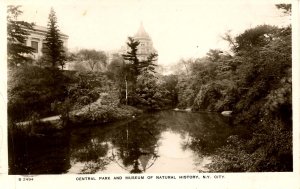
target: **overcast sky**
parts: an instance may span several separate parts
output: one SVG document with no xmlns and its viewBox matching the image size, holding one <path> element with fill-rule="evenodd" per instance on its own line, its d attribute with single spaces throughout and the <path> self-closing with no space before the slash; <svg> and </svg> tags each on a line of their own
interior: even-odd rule
<svg viewBox="0 0 300 189">
<path fill-rule="evenodd" d="M 82 48 L 96 49 L 106 51 L 119 49 L 125 43 L 128 36 L 133 36 L 138 29 L 140 22 L 143 22 L 144 28 L 152 38 L 154 46 L 158 50 L 160 64 L 165 64 L 177 62 L 180 58 L 196 58 L 205 55 L 209 49 L 214 48 L 224 49 L 228 45 L 219 37 L 228 30 L 232 30 L 232 34 L 237 34 L 242 32 L 246 29 L 262 24 L 268 24 L 282 26 L 290 22 L 276 9 L 274 1 L 253 1 L 242 0 L 236 1 L 230 0 L 226 1 L 198 0 L 126 0 L 119 1 L 113 0 L 88 0 L 82 1 L 76 0 L 54 1 L 38 1 L 28 0 L 26 1 L 7 1 L 11 4 L 21 4 L 24 12 L 20 18 L 30 22 L 34 22 L 38 25 L 47 26 L 49 12 L 52 6 L 55 10 L 60 30 L 69 36 L 68 48 L 72 51 Z"/>
</svg>

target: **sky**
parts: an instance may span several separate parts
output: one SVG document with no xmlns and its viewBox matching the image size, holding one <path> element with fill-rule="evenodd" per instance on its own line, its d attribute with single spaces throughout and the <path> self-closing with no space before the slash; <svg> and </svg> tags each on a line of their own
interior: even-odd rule
<svg viewBox="0 0 300 189">
<path fill-rule="evenodd" d="M 237 1 L 233 0 L 160 0 L 89 0 L 82 1 L 76 0 L 54 1 L 33 0 L 19 1 L 10 0 L 7 4 L 18 4 L 22 5 L 23 14 L 20 19 L 35 23 L 42 26 L 47 26 L 49 12 L 52 6 L 56 13 L 59 29 L 69 36 L 68 47 L 71 52 L 83 48 L 107 51 L 112 51 L 120 49 L 126 42 L 128 36 L 133 36 L 137 31 L 141 22 L 143 22 L 144 27 L 151 37 L 153 41 L 154 47 L 157 51 L 159 56 L 158 61 L 159 64 L 170 64 L 178 62 L 180 59 L 197 58 L 204 56 L 210 49 L 224 49 L 228 48 L 227 43 L 220 38 L 226 31 L 231 30 L 233 36 L 241 33 L 246 29 L 263 24 L 282 26 L 289 23 L 289 19 L 282 17 L 282 13 L 274 6 L 275 2 L 270 0 L 258 1 L 241 0 Z"/>
</svg>

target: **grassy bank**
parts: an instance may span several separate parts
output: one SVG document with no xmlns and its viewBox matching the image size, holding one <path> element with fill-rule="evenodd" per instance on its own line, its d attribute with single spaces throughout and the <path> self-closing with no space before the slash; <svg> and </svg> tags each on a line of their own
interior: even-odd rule
<svg viewBox="0 0 300 189">
<path fill-rule="evenodd" d="M 78 110 L 73 111 L 70 115 L 70 123 L 73 125 L 106 123 L 115 121 L 123 119 L 130 118 L 134 117 L 142 113 L 142 110 L 140 110 L 134 107 L 125 105 L 118 104 L 115 100 L 111 98 L 110 94 L 104 94 L 103 96 L 96 101 L 90 104 L 85 106 Z"/>
</svg>

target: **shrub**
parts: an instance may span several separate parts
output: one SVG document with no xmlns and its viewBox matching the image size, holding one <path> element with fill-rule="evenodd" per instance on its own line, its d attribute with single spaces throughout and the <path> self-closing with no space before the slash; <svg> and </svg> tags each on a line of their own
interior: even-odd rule
<svg viewBox="0 0 300 189">
<path fill-rule="evenodd" d="M 27 66 L 25 67 L 19 67 L 13 70 L 9 70 L 8 77 L 8 114 L 9 118 L 16 121 L 23 120 L 29 115 L 34 112 L 38 112 L 42 116 L 50 115 L 56 113 L 51 110 L 51 104 L 56 100 L 63 101 L 67 96 L 67 90 L 66 86 L 71 80 L 67 77 L 58 69 L 40 68 L 36 66 Z"/>
</svg>

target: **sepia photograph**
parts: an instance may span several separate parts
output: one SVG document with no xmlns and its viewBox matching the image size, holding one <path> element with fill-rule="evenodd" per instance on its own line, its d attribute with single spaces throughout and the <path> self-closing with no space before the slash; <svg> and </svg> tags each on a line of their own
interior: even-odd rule
<svg viewBox="0 0 300 189">
<path fill-rule="evenodd" d="M 6 52 L 7 97 L 6 104 L 7 118 L 7 175 L 81 175 L 75 180 L 105 179 L 107 175 L 126 175 L 128 179 L 140 179 L 149 174 L 160 174 L 155 179 L 195 179 L 182 176 L 188 173 L 197 179 L 211 173 L 295 173 L 295 146 L 293 142 L 293 77 L 292 54 L 293 46 L 292 33 L 295 27 L 292 18 L 294 7 L 293 1 L 215 1 L 203 0 L 167 1 L 129 0 L 125 1 L 93 0 L 84 1 L 70 0 L 64 2 L 56 1 L 11 1 L 6 2 Z"/>
</svg>

